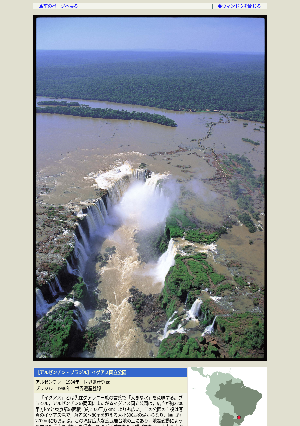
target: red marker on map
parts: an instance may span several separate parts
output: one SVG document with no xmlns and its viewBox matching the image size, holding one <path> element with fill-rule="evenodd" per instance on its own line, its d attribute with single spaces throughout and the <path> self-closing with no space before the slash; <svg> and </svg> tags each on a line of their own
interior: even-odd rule
<svg viewBox="0 0 300 426">
<path fill-rule="evenodd" d="M 241 416 L 237 416 L 237 419 L 241 419 Z"/>
</svg>

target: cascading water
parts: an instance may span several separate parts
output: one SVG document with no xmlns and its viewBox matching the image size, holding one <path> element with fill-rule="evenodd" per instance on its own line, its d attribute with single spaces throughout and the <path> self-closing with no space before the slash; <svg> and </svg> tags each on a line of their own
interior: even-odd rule
<svg viewBox="0 0 300 426">
<path fill-rule="evenodd" d="M 81 277 L 83 275 L 85 267 L 85 265 L 88 259 L 88 255 L 86 252 L 84 247 L 78 239 L 76 235 L 74 235 L 75 240 L 74 253 L 76 260 L 77 258 L 78 264 L 78 271 Z"/>
<path fill-rule="evenodd" d="M 89 215 L 90 213 L 93 217 L 96 225 L 96 232 L 102 228 L 102 227 L 105 223 L 105 221 L 100 209 L 98 208 L 96 204 L 92 204 L 89 209 Z"/>
<path fill-rule="evenodd" d="M 196 299 L 193 304 L 191 308 L 188 312 L 187 315 L 190 319 L 194 319 L 199 316 L 199 315 L 201 308 L 202 303 L 203 303 L 201 299 Z"/>
<path fill-rule="evenodd" d="M 90 253 L 90 246 L 88 240 L 88 239 L 80 223 L 78 223 L 78 230 L 82 239 L 83 243 L 86 253 Z"/>
<path fill-rule="evenodd" d="M 92 214 L 87 214 L 87 220 L 89 231 L 89 235 L 95 235 L 95 234 L 97 230 L 97 226 L 95 222 L 94 218 Z"/>
<path fill-rule="evenodd" d="M 162 254 L 158 260 L 157 265 L 154 272 L 155 278 L 160 282 L 164 283 L 166 275 L 171 267 L 172 266 L 174 266 L 175 262 L 176 248 L 173 239 L 170 239 L 168 246 L 168 248 L 166 252 Z"/>
<path fill-rule="evenodd" d="M 52 282 L 50 280 L 48 283 L 49 289 L 53 297 L 55 297 L 57 295 L 57 291 L 56 291 L 54 286 Z"/>
<path fill-rule="evenodd" d="M 41 317 L 46 314 L 49 309 L 50 309 L 51 305 L 46 302 L 40 289 L 37 288 L 36 291 L 36 313 L 37 317 Z"/>
<path fill-rule="evenodd" d="M 167 322 L 166 323 L 164 328 L 164 332 L 162 340 L 166 338 L 171 334 L 180 333 L 185 333 L 186 331 L 180 322 L 177 328 L 178 329 L 168 330 L 168 328 L 176 319 L 175 317 L 173 320 L 173 318 L 177 312 L 178 311 L 174 311 L 174 312 Z"/>
<path fill-rule="evenodd" d="M 189 293 L 188 292 L 186 297 L 185 304 L 185 308 L 188 300 L 188 297 Z"/>
<path fill-rule="evenodd" d="M 74 304 L 75 308 L 76 306 L 76 311 L 78 314 L 78 320 L 82 329 L 85 329 L 89 319 L 85 309 L 82 303 L 78 301 L 75 301 Z"/>
<path fill-rule="evenodd" d="M 203 337 L 205 334 L 211 334 L 214 330 L 214 324 L 217 317 L 216 315 L 215 317 L 212 324 L 210 326 L 206 327 L 203 333 L 202 334 Z"/>
<path fill-rule="evenodd" d="M 55 276 L 55 282 L 58 289 L 62 294 L 64 292 L 63 288 L 62 288 L 58 278 L 59 277 Z"/>
<path fill-rule="evenodd" d="M 75 269 L 73 269 L 67 259 L 66 261 L 67 269 L 68 273 L 73 275 L 77 275 L 77 273 Z"/>
<path fill-rule="evenodd" d="M 175 321 L 175 317 L 174 319 L 172 318 L 176 315 L 177 311 L 174 311 L 174 312 L 171 316 L 167 321 L 165 325 L 164 330 L 163 339 L 165 339 L 166 338 L 168 334 L 167 333 L 168 327 Z"/>
<path fill-rule="evenodd" d="M 107 215 L 107 211 L 104 203 L 101 197 L 99 200 L 98 198 L 98 203 L 97 201 L 100 210 L 103 216 L 104 220 L 106 219 Z"/>
</svg>

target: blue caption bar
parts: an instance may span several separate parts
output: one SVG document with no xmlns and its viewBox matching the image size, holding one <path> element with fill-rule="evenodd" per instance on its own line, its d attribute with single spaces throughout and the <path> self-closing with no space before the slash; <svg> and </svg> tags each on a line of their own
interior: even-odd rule
<svg viewBox="0 0 300 426">
<path fill-rule="evenodd" d="M 109 377 L 107 376 L 114 377 L 187 377 L 187 368 L 127 368 L 123 369 L 111 368 L 64 368 L 34 368 L 34 377 Z"/>
</svg>

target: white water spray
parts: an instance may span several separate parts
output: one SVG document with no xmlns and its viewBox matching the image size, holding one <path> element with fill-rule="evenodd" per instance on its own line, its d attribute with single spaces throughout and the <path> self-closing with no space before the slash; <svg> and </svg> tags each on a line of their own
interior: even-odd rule
<svg viewBox="0 0 300 426">
<path fill-rule="evenodd" d="M 169 242 L 167 251 L 161 255 L 158 261 L 153 274 L 158 282 L 160 282 L 164 283 L 165 279 L 166 276 L 169 270 L 175 263 L 176 247 L 175 247 L 173 239 L 172 238 Z"/>
<path fill-rule="evenodd" d="M 212 324 L 205 328 L 204 333 L 203 331 L 202 336 L 206 335 L 204 334 L 209 334 L 213 333 L 214 329 L 214 324 L 217 317 L 216 315 L 215 317 Z"/>
<path fill-rule="evenodd" d="M 164 340 L 167 336 L 168 335 L 167 332 L 168 327 L 175 321 L 175 317 L 174 319 L 172 318 L 176 315 L 177 311 L 174 311 L 174 312 L 171 316 L 167 321 L 165 325 L 164 330 L 163 338 Z"/>
<path fill-rule="evenodd" d="M 203 303 L 201 299 L 196 299 L 193 304 L 190 310 L 189 310 L 187 314 L 188 318 L 193 319 L 194 319 L 199 316 L 199 315 L 201 308 L 202 303 Z"/>
<path fill-rule="evenodd" d="M 177 312 L 178 311 L 175 311 L 166 323 L 164 328 L 164 332 L 163 336 L 161 340 L 165 339 L 166 338 L 171 334 L 180 333 L 186 333 L 186 331 L 180 322 L 177 328 L 178 329 L 168 330 L 168 327 L 178 318 L 173 318 Z"/>
</svg>

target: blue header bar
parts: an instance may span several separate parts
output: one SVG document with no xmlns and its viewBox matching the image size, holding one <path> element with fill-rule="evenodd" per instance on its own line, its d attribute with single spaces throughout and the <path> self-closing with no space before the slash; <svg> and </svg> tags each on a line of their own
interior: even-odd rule
<svg viewBox="0 0 300 426">
<path fill-rule="evenodd" d="M 34 368 L 34 377 L 106 377 L 110 376 L 111 377 L 187 377 L 187 368 L 125 368 L 123 369 L 113 368 L 47 368 Z"/>
</svg>

